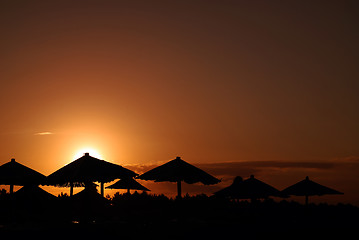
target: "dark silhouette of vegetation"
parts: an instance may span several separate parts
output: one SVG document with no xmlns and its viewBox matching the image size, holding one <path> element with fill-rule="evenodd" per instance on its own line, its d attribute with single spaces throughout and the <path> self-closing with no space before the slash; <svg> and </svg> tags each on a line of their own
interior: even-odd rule
<svg viewBox="0 0 359 240">
<path fill-rule="evenodd" d="M 58 237 L 116 237 L 130 239 L 148 238 L 153 235 L 158 239 L 221 239 L 237 236 L 243 238 L 259 239 L 271 237 L 278 239 L 293 239 L 323 237 L 342 237 L 355 235 L 358 224 L 359 208 L 353 205 L 343 204 L 334 205 L 309 203 L 308 205 L 286 200 L 278 201 L 269 198 L 252 202 L 248 200 L 235 200 L 210 196 L 203 194 L 193 196 L 185 195 L 181 200 L 169 198 L 164 195 L 134 192 L 133 194 L 124 193 L 124 194 L 117 193 L 104 199 L 95 189 L 89 189 L 90 193 L 86 192 L 71 197 L 66 194 L 60 194 L 55 201 L 46 200 L 39 204 L 20 201 L 12 199 L 10 195 L 3 190 L 0 191 L 0 234 L 12 236 L 28 236 L 40 234 L 54 234 Z M 103 198 L 98 203 L 98 197 Z M 86 194 L 87 198 L 80 198 Z"/>
<path fill-rule="evenodd" d="M 302 204 L 292 201 L 275 201 L 269 197 L 289 195 L 307 196 L 341 193 L 310 181 L 307 179 L 288 188 L 284 195 L 279 190 L 251 176 L 247 181 L 237 177 L 231 185 L 210 196 L 203 194 L 193 196 L 181 194 L 181 182 L 192 183 L 217 184 L 220 180 L 178 158 L 142 174 L 138 178 L 148 180 L 177 182 L 178 194 L 176 198 L 136 191 L 104 197 L 104 183 L 123 176 L 123 180 L 110 187 L 120 189 L 147 190 L 133 179 L 137 174 L 120 166 L 97 159 L 85 154 L 85 155 L 48 176 L 46 184 L 66 186 L 85 186 L 83 190 L 75 195 L 71 190 L 70 195 L 62 193 L 56 197 L 38 187 L 39 181 L 28 181 L 27 174 L 41 180 L 45 176 L 37 174 L 14 161 L 3 165 L 4 172 L 8 171 L 9 165 L 14 173 L 8 174 L 3 173 L 2 183 L 13 185 L 24 186 L 16 192 L 10 194 L 0 189 L 0 236 L 10 238 L 49 236 L 56 234 L 56 238 L 138 239 L 142 238 L 171 239 L 206 239 L 245 238 L 258 239 L 269 238 L 284 239 L 338 238 L 343 239 L 356 235 L 358 223 L 359 208 L 352 205 L 339 204 L 335 205 L 306 203 Z M 101 194 L 98 192 L 94 181 L 100 181 Z M 15 176 L 21 176 L 22 182 L 17 182 Z"/>
</svg>

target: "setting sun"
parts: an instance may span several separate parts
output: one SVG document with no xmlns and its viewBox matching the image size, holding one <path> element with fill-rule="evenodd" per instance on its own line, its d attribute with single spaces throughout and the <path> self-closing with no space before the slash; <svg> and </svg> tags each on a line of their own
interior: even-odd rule
<svg viewBox="0 0 359 240">
<path fill-rule="evenodd" d="M 14 160 L 47 176 L 83 157 L 87 153 L 92 157 L 128 168 L 140 174 L 179 155 L 195 166 L 205 170 L 223 181 L 215 186 L 183 184 L 183 194 L 210 194 L 230 185 L 237 176 L 245 178 L 254 175 L 281 190 L 307 177 L 345 193 L 341 195 L 318 197 L 318 202 L 359 204 L 359 147 L 359 113 L 358 28 L 357 1 L 291 1 L 216 1 L 80 1 L 20 1 L 0 2 L 1 36 L 0 76 L 1 80 L 0 99 L 0 166 Z M 154 194 L 177 195 L 172 183 L 142 182 Z M 48 186 L 49 191 L 70 193 L 68 188 L 59 189 Z M 4 224 L 0 213 L 0 225 Z"/>
<path fill-rule="evenodd" d="M 0 1 L 0 50 L 0 239 L 23 237 L 54 236 L 62 239 L 81 237 L 159 239 L 205 239 L 241 237 L 255 239 L 268 238 L 345 239 L 358 235 L 359 217 L 359 73 L 358 69 L 359 51 L 358 43 L 359 1 L 215 1 L 201 0 L 113 1 L 63 1 L 19 1 Z"/>
<path fill-rule="evenodd" d="M 89 153 L 90 156 L 100 159 L 102 159 L 102 156 L 101 155 L 96 149 L 92 148 L 83 148 L 81 149 L 74 154 L 74 160 L 79 158 L 83 156 L 84 156 L 85 153 Z"/>
</svg>

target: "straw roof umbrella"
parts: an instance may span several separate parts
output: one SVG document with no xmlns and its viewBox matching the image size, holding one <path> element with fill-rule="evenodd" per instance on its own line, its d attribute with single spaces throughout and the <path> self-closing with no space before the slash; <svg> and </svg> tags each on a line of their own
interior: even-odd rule
<svg viewBox="0 0 359 240">
<path fill-rule="evenodd" d="M 82 157 L 68 164 L 51 174 L 47 177 L 48 185 L 63 186 L 67 187 L 70 186 L 70 195 L 73 196 L 73 186 L 83 186 L 91 183 L 96 181 L 101 183 L 101 195 L 104 195 L 104 183 L 113 181 L 114 179 L 134 177 L 138 175 L 136 173 L 119 165 L 95 158 L 89 155 L 89 153 L 85 153 Z"/>
<path fill-rule="evenodd" d="M 72 204 L 72 211 L 73 217 L 77 218 L 81 222 L 85 222 L 89 223 L 94 221 L 97 217 L 102 215 L 106 210 L 106 208 L 110 205 L 110 201 L 96 191 L 97 184 L 93 183 L 88 183 L 90 184 L 86 184 L 84 189 L 70 197 Z"/>
<path fill-rule="evenodd" d="M 177 197 L 181 199 L 181 182 L 183 181 L 186 183 L 191 184 L 195 183 L 200 182 L 206 185 L 216 184 L 220 182 L 220 180 L 214 177 L 202 170 L 184 161 L 179 157 L 168 162 L 145 173 L 137 177 L 137 178 L 145 180 L 153 180 L 156 182 L 164 182 L 162 181 L 177 182 Z"/>
<path fill-rule="evenodd" d="M 72 199 L 76 201 L 85 202 L 89 200 L 92 202 L 100 202 L 104 203 L 109 201 L 104 197 L 98 193 L 96 188 L 98 185 L 94 183 L 89 183 L 91 184 L 87 184 L 83 190 L 71 196 L 71 200 Z"/>
<path fill-rule="evenodd" d="M 56 200 L 56 196 L 44 190 L 38 186 L 34 185 L 27 185 L 23 187 L 16 192 L 14 194 L 15 199 L 21 200 L 34 201 Z"/>
<path fill-rule="evenodd" d="M 10 185 L 10 192 L 12 195 L 13 191 L 14 185 L 20 186 L 29 185 L 37 185 L 42 184 L 46 181 L 46 176 L 30 168 L 15 161 L 15 159 L 11 159 L 11 161 L 4 164 L 0 166 L 0 184 L 9 185 Z"/>
<path fill-rule="evenodd" d="M 214 193 L 216 197 L 217 196 L 228 197 L 235 199 L 252 199 L 266 198 L 270 196 L 280 196 L 280 191 L 273 187 L 255 178 L 252 174 L 249 179 L 243 180 L 241 177 L 237 176 L 231 185 Z"/>
<path fill-rule="evenodd" d="M 239 187 L 240 189 L 240 184 L 243 183 L 243 178 L 239 176 L 238 176 L 234 178 L 233 183 L 229 186 L 222 189 L 214 193 L 215 196 L 222 197 L 228 197 L 236 199 L 240 199 L 241 197 L 241 193 Z"/>
<path fill-rule="evenodd" d="M 308 197 L 317 195 L 318 196 L 330 194 L 343 194 L 343 193 L 325 186 L 319 184 L 315 182 L 310 180 L 308 176 L 303 180 L 282 190 L 282 194 L 286 195 L 305 196 L 305 204 L 308 205 Z"/>
<path fill-rule="evenodd" d="M 127 192 L 130 193 L 130 189 L 136 190 L 151 191 L 145 187 L 135 180 L 136 179 L 130 178 L 124 178 L 111 185 L 106 187 L 106 188 L 113 189 L 127 189 Z"/>
</svg>

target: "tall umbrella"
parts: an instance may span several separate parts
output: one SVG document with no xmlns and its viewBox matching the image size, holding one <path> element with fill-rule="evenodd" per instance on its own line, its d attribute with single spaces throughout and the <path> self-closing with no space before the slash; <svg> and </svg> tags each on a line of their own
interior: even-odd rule
<svg viewBox="0 0 359 240">
<path fill-rule="evenodd" d="M 330 194 L 342 194 L 344 193 L 338 191 L 322 185 L 310 180 L 308 176 L 305 179 L 295 184 L 288 187 L 281 191 L 285 195 L 305 196 L 305 204 L 308 205 L 308 197 L 317 195 L 318 196 Z"/>
<path fill-rule="evenodd" d="M 26 166 L 15 161 L 15 159 L 11 159 L 11 161 L 4 164 L 0 166 L 0 184 L 9 185 L 10 185 L 10 193 L 14 193 L 13 192 L 14 185 L 20 186 L 31 185 L 37 185 L 42 184 L 46 181 L 46 176 Z"/>
<path fill-rule="evenodd" d="M 214 193 L 215 196 L 229 197 L 235 199 L 255 199 L 266 198 L 270 196 L 280 196 L 280 191 L 273 187 L 255 178 L 252 174 L 248 179 L 244 180 L 238 176 L 236 177 L 231 185 Z"/>
<path fill-rule="evenodd" d="M 111 185 L 106 187 L 106 188 L 113 189 L 127 189 L 128 194 L 130 191 L 130 189 L 135 190 L 151 191 L 145 187 L 135 180 L 136 179 L 130 178 L 125 178 L 120 180 L 119 180 L 115 183 Z"/>
<path fill-rule="evenodd" d="M 145 173 L 137 177 L 137 178 L 145 180 L 153 180 L 156 182 L 164 182 L 162 181 L 177 182 L 177 194 L 178 198 L 181 198 L 181 182 L 183 181 L 186 183 L 191 184 L 195 183 L 200 182 L 206 185 L 216 184 L 220 182 L 220 180 L 214 177 L 202 170 L 184 161 L 179 157 L 168 162 Z"/>
<path fill-rule="evenodd" d="M 101 195 L 104 195 L 104 183 L 112 181 L 116 179 L 129 178 L 137 176 L 136 173 L 119 165 L 95 158 L 89 155 L 89 153 L 85 153 L 82 157 L 68 164 L 51 174 L 47 177 L 48 185 L 63 186 L 70 187 L 70 195 L 73 195 L 73 186 L 82 186 L 86 185 L 96 181 L 101 183 Z"/>
</svg>

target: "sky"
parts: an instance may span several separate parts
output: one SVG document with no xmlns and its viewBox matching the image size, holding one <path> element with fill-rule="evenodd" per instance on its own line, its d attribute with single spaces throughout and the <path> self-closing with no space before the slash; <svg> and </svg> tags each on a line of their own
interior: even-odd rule
<svg viewBox="0 0 359 240">
<path fill-rule="evenodd" d="M 303 179 L 308 175 L 314 180 L 344 192 L 343 196 L 334 198 L 339 201 L 359 203 L 357 171 L 359 171 L 359 72 L 358 68 L 359 54 L 358 3 L 353 1 L 111 1 L 0 1 L 0 112 L 0 165 L 13 158 L 47 176 L 85 152 L 140 172 L 180 156 L 188 162 L 202 167 L 223 180 L 221 184 L 207 190 L 202 186 L 186 186 L 192 191 L 211 191 L 227 185 L 238 175 L 246 177 L 254 173 L 261 179 L 281 189 Z"/>
</svg>

